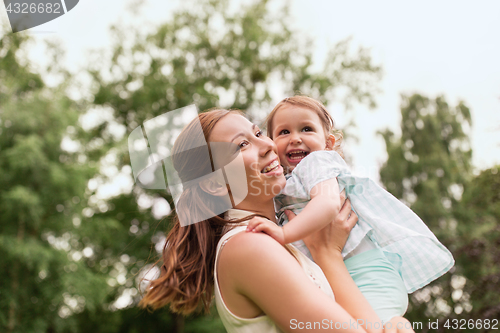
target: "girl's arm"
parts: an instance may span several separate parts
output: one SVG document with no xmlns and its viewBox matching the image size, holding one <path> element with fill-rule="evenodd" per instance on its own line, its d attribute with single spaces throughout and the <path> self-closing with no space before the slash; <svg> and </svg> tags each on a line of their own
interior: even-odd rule
<svg viewBox="0 0 500 333">
<path fill-rule="evenodd" d="M 249 221 L 247 230 L 255 232 L 263 232 L 271 236 L 281 244 L 288 244 L 304 238 L 312 233 L 321 229 L 330 224 L 338 214 L 340 210 L 340 203 L 339 186 L 336 177 L 319 183 L 313 187 L 310 194 L 311 199 L 301 213 L 294 218 L 293 223 L 291 220 L 282 228 L 262 218 L 256 217 Z"/>
<path fill-rule="evenodd" d="M 286 243 L 290 243 L 301 239 L 323 228 L 331 223 L 339 213 L 340 209 L 340 197 L 337 179 L 333 178 L 319 183 L 313 187 L 310 193 L 311 199 L 302 212 L 294 218 L 293 223 L 289 218 L 289 222 L 283 227 Z"/>
</svg>

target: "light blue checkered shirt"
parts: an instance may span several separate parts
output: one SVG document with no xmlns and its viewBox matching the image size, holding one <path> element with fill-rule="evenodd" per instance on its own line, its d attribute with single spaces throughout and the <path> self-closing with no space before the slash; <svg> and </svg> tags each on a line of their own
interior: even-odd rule
<svg viewBox="0 0 500 333">
<path fill-rule="evenodd" d="M 287 179 L 287 184 L 281 193 L 275 199 L 279 223 L 282 225 L 288 223 L 284 210 L 289 209 L 298 214 L 306 205 L 310 199 L 309 193 L 316 184 L 336 177 L 341 191 L 345 189 L 354 210 L 358 216 L 358 222 L 352 230 L 343 250 L 344 257 L 357 247 L 366 235 L 383 250 L 387 257 L 400 272 L 409 293 L 413 292 L 446 273 L 454 264 L 454 260 L 451 254 L 438 240 L 435 236 L 417 215 L 403 203 L 368 178 L 351 175 L 350 171 L 342 157 L 333 151 L 318 151 L 310 154 L 298 164 Z M 293 243 L 297 247 L 310 256 L 309 252 L 302 241 Z"/>
</svg>

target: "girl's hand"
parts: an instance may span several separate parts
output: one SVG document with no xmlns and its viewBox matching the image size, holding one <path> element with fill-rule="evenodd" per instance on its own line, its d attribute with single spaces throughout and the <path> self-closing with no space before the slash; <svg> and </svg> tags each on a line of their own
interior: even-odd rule
<svg viewBox="0 0 500 333">
<path fill-rule="evenodd" d="M 332 255 L 340 255 L 351 230 L 358 221 L 357 215 L 352 211 L 349 199 L 345 200 L 345 191 L 342 191 L 340 195 L 340 199 L 343 204 L 341 210 L 334 220 L 326 227 L 303 239 L 304 242 L 316 262 L 322 259 L 325 254 L 327 258 Z M 287 216 L 290 220 L 296 216 L 292 212 L 286 211 Z"/>
<path fill-rule="evenodd" d="M 259 217 L 255 217 L 250 219 L 246 231 L 249 232 L 263 232 L 267 234 L 283 245 L 285 244 L 285 237 L 283 229 L 274 223 L 266 219 Z"/>
</svg>

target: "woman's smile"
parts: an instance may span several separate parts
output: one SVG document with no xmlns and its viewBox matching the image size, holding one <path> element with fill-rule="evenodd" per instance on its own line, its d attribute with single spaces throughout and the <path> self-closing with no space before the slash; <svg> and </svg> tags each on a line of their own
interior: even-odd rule
<svg viewBox="0 0 500 333">
<path fill-rule="evenodd" d="M 277 195 L 286 183 L 283 171 L 278 154 L 277 146 L 269 137 L 265 136 L 259 128 L 242 116 L 237 114 L 228 114 L 217 123 L 209 139 L 213 142 L 231 142 L 240 147 L 240 153 L 242 154 L 245 167 L 247 181 L 249 185 L 249 192 L 246 199 L 251 200 L 263 200 L 265 197 Z M 269 188 L 273 189 L 270 193 Z"/>
<path fill-rule="evenodd" d="M 281 169 L 282 172 L 282 169 L 279 162 L 277 158 L 275 159 L 263 169 L 262 169 L 261 173 L 263 173 L 269 176 L 270 175 L 275 175 Z"/>
</svg>

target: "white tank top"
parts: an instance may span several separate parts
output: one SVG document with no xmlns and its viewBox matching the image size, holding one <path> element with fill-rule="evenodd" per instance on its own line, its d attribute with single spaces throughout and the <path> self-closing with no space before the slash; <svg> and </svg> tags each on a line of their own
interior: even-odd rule
<svg viewBox="0 0 500 333">
<path fill-rule="evenodd" d="M 248 221 L 244 221 L 229 231 L 225 233 L 218 243 L 217 247 L 214 271 L 215 300 L 217 309 L 220 317 L 228 333 L 273 333 L 282 332 L 272 320 L 266 315 L 253 318 L 243 318 L 235 315 L 228 309 L 224 302 L 218 285 L 217 270 L 218 259 L 220 252 L 225 244 L 230 238 L 239 233 L 245 231 Z M 324 292 L 334 300 L 334 296 L 332 290 L 324 274 L 320 268 L 292 245 L 284 245 L 297 260 L 310 279 L 314 283 Z M 240 219 L 252 214 L 246 211 L 231 209 L 226 214 L 226 219 Z"/>
</svg>

